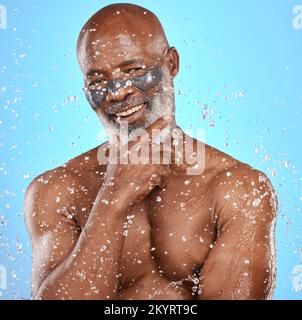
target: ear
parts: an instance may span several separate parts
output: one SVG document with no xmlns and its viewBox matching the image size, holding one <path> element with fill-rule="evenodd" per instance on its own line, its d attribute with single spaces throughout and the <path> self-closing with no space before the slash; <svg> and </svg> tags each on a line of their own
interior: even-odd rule
<svg viewBox="0 0 302 320">
<path fill-rule="evenodd" d="M 178 74 L 179 70 L 179 66 L 180 60 L 179 55 L 176 49 L 177 48 L 172 47 L 168 49 L 167 56 L 167 65 L 170 72 L 171 76 L 175 77 Z"/>
</svg>

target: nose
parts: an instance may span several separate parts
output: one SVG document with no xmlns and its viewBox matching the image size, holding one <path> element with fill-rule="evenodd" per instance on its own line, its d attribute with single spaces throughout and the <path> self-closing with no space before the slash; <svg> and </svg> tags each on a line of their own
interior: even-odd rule
<svg viewBox="0 0 302 320">
<path fill-rule="evenodd" d="M 132 86 L 122 86 L 116 90 L 108 90 L 108 92 L 106 96 L 106 100 L 108 103 L 113 102 L 120 102 L 126 99 L 126 97 L 134 93 L 135 92 L 135 88 Z"/>
</svg>

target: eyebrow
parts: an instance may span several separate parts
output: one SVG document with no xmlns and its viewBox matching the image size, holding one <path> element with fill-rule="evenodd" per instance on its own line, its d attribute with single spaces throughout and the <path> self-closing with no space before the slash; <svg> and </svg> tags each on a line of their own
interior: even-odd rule
<svg viewBox="0 0 302 320">
<path fill-rule="evenodd" d="M 116 68 L 119 68 L 128 66 L 134 64 L 144 64 L 144 60 L 140 59 L 132 59 L 123 62 L 117 65 Z M 106 74 L 106 71 L 105 71 L 101 69 L 94 69 L 90 71 L 86 74 L 86 77 L 90 77 L 96 74 Z"/>
<path fill-rule="evenodd" d="M 117 66 L 118 68 L 128 66 L 134 64 L 144 64 L 144 61 L 141 59 L 130 59 L 132 60 L 125 61 L 121 63 Z"/>
</svg>

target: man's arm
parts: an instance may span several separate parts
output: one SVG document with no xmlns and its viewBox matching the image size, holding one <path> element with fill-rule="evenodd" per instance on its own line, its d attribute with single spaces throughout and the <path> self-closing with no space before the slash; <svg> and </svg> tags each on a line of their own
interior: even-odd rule
<svg viewBox="0 0 302 320">
<path fill-rule="evenodd" d="M 73 213 L 68 201 L 70 197 L 66 192 L 66 186 L 63 187 L 59 177 L 53 177 L 50 171 L 44 174 L 39 176 L 31 182 L 25 193 L 24 210 L 25 221 L 31 238 L 32 250 L 32 291 L 33 297 L 37 297 L 38 290 L 48 274 L 63 262 L 66 257 L 70 254 L 78 239 L 79 235 L 79 231 L 72 215 Z M 63 177 L 65 171 L 57 174 Z M 58 189 L 59 184 L 62 186 Z"/>
<path fill-rule="evenodd" d="M 217 239 L 212 250 L 206 260 L 203 267 L 200 280 L 200 299 L 265 299 L 270 298 L 273 292 L 275 280 L 275 263 L 274 230 L 278 204 L 275 193 L 267 177 L 261 172 L 251 169 L 248 165 L 243 164 L 219 175 L 213 183 L 213 205 L 217 228 Z"/>
<path fill-rule="evenodd" d="M 123 225 L 126 219 L 126 214 L 133 204 L 142 201 L 156 186 L 161 185 L 162 178 L 170 173 L 169 165 L 132 165 L 120 165 L 112 163 L 110 158 L 106 168 L 106 178 L 95 199 L 84 228 L 79 232 L 75 221 L 72 216 L 70 189 L 74 186 L 81 186 L 81 177 L 76 177 L 63 168 L 47 175 L 43 182 L 39 179 L 35 179 L 28 188 L 25 197 L 24 215 L 32 241 L 33 251 L 33 293 L 35 298 L 44 299 L 117 299 L 118 277 L 122 252 L 124 244 Z M 160 118 L 147 129 L 146 137 L 150 137 L 153 129 L 162 129 L 166 127 L 170 118 Z M 137 142 L 132 142 L 130 150 L 136 150 Z M 145 139 L 146 143 L 150 143 L 149 139 Z"/>
<path fill-rule="evenodd" d="M 116 293 L 118 264 L 123 246 L 122 225 L 124 221 L 124 212 L 129 207 L 121 202 L 121 206 L 113 205 L 108 206 L 102 202 L 103 197 L 111 200 L 107 189 L 101 189 L 97 197 L 93 208 L 81 234 L 72 215 L 71 198 L 68 188 L 74 185 L 80 185 L 79 181 L 73 180 L 65 172 L 52 174 L 46 174 L 36 179 L 31 183 L 26 192 L 24 209 L 26 222 L 31 238 L 33 250 L 33 265 L 32 270 L 33 296 L 37 299 L 104 299 Z M 123 206 L 123 211 L 119 208 Z"/>
</svg>

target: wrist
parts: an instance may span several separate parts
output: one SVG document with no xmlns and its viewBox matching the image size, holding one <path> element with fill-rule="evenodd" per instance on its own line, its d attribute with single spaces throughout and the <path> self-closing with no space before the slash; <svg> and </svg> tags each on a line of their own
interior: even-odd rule
<svg viewBox="0 0 302 320">
<path fill-rule="evenodd" d="M 129 207 L 133 204 L 133 200 L 134 190 L 130 190 L 133 189 L 130 185 L 124 184 L 123 185 L 116 183 L 111 182 L 109 183 L 105 183 L 99 193 L 100 201 L 102 204 L 111 208 L 117 208 L 117 210 L 122 210 Z"/>
</svg>

